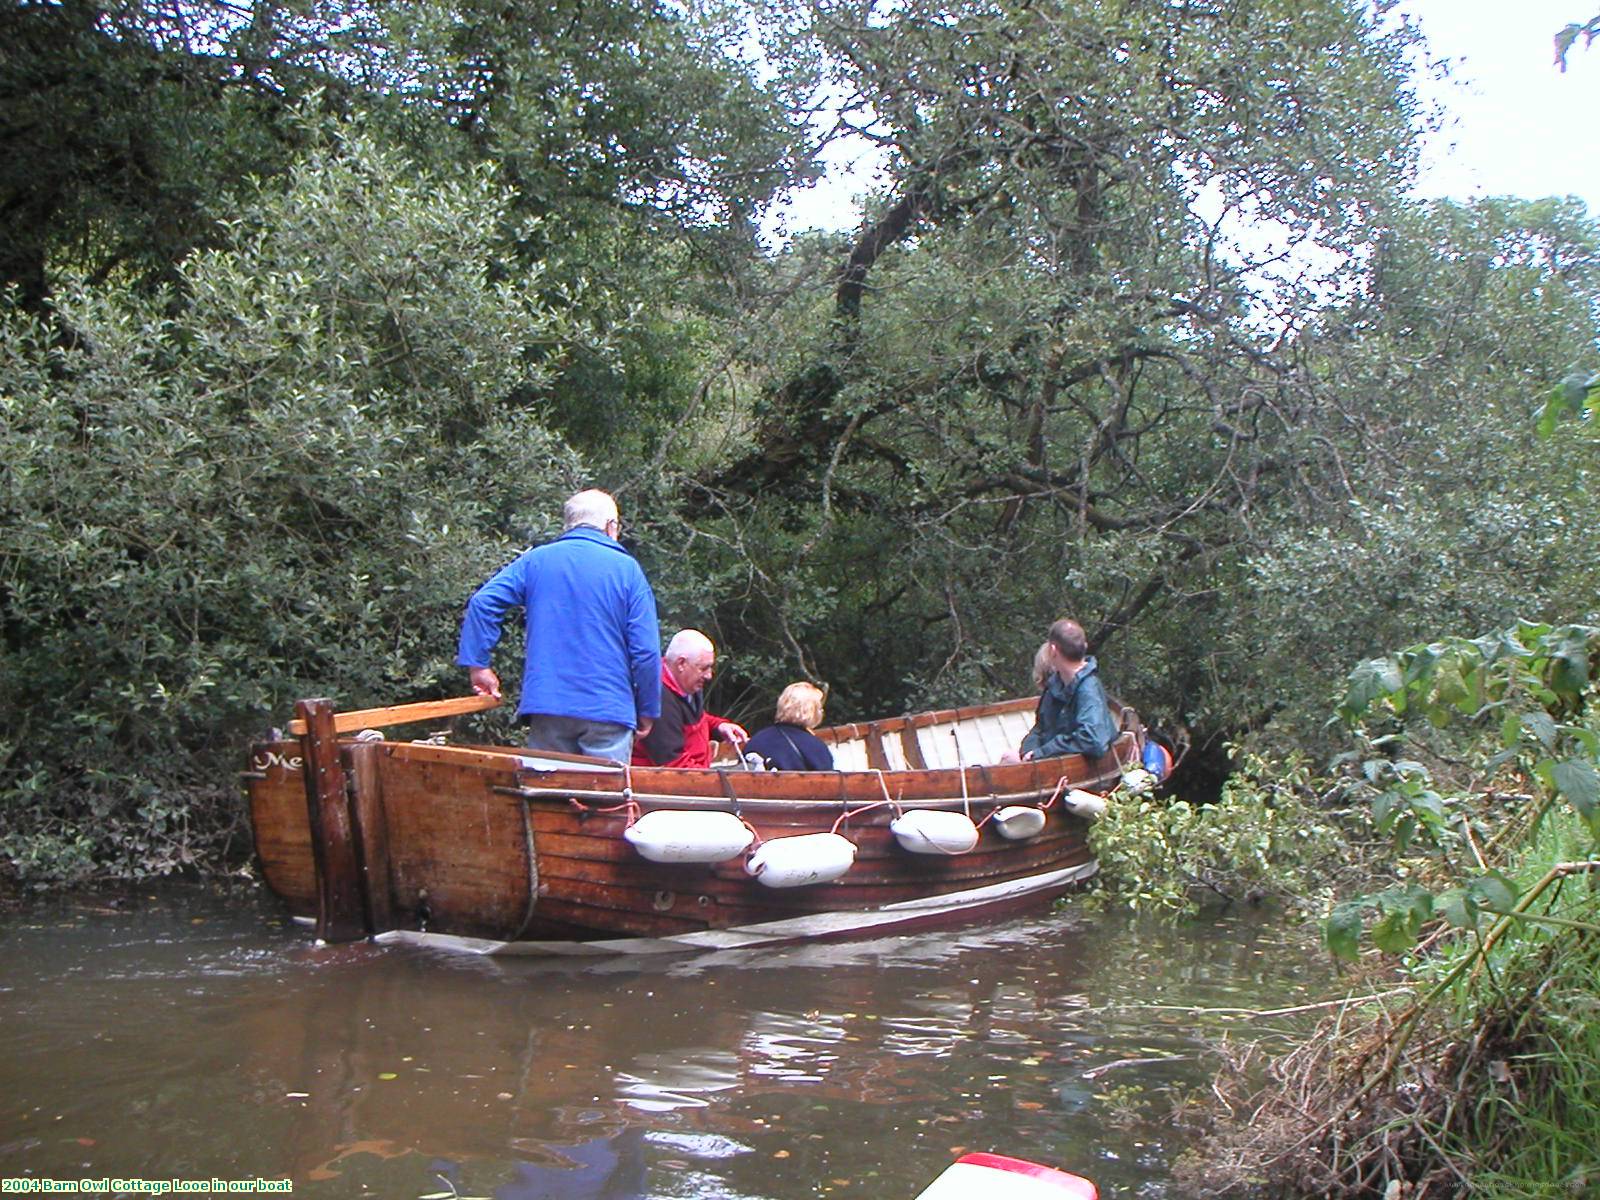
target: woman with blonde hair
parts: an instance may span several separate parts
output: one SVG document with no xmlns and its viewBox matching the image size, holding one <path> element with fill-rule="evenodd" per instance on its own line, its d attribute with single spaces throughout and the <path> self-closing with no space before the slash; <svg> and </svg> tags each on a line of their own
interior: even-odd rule
<svg viewBox="0 0 1600 1200">
<path fill-rule="evenodd" d="M 804 681 L 791 684 L 783 690 L 777 702 L 774 724 L 758 732 L 744 747 L 745 754 L 758 754 L 770 770 L 833 770 L 834 766 L 830 748 L 810 731 L 822 722 L 825 693 L 815 685 Z"/>
<path fill-rule="evenodd" d="M 1045 688 L 1053 670 L 1049 654 L 1050 644 L 1048 640 L 1040 644 L 1034 659 L 1032 669 L 1032 676 L 1035 689 L 1042 692 Z"/>
</svg>

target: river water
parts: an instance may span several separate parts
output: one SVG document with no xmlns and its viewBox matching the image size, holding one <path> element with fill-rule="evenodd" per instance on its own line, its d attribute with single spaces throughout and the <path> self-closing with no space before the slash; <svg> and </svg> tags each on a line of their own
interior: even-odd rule
<svg viewBox="0 0 1600 1200">
<path fill-rule="evenodd" d="M 1023 1156 L 1092 1177 L 1106 1197 L 1175 1197 L 1170 1171 L 1187 1138 L 1172 1120 L 1187 1096 L 1205 1093 L 1216 1038 L 1285 1031 L 1285 1022 L 1240 1011 L 1291 1007 L 1337 994 L 1333 969 L 1297 936 L 1247 913 L 1179 924 L 1085 912 L 1083 904 L 964 931 L 776 951 L 609 961 L 487 960 L 398 947 L 320 946 L 266 895 L 166 888 L 124 900 L 61 900 L 0 921 L 0 1177 L 138 1182 L 288 1179 L 297 1197 L 493 1197 L 497 1200 L 625 1200 L 629 1198 L 910 1200 L 964 1150 Z"/>
</svg>

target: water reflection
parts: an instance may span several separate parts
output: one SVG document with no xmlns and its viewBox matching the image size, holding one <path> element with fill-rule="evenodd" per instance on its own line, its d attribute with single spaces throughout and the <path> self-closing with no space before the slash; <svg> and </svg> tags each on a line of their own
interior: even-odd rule
<svg viewBox="0 0 1600 1200">
<path fill-rule="evenodd" d="M 634 1197 L 911 1197 L 964 1148 L 1024 1154 L 1096 1177 L 1107 1195 L 1162 1195 L 1178 1142 L 1167 1121 L 1174 1093 L 1204 1080 L 1203 1039 L 1227 1028 L 1221 1017 L 1196 1018 L 1194 1006 L 1280 1006 L 1328 993 L 1328 969 L 1266 925 L 1237 920 L 1180 929 L 1065 913 L 959 933 L 693 958 L 548 963 L 467 959 L 402 948 L 315 947 L 271 909 L 188 897 L 114 915 L 52 912 L 11 923 L 0 952 L 0 1174 L 47 1177 L 292 1177 L 297 1195 L 547 1197 L 600 1200 Z"/>
</svg>

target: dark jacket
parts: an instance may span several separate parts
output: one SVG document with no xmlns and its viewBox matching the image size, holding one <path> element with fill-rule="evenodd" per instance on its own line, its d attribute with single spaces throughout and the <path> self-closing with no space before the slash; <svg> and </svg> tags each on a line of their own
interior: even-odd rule
<svg viewBox="0 0 1600 1200">
<path fill-rule="evenodd" d="M 649 734 L 634 741 L 632 765 L 698 768 L 709 767 L 712 756 L 711 743 L 715 729 L 727 719 L 705 710 L 703 689 L 686 696 L 664 664 L 660 676 L 660 715 Z"/>
<path fill-rule="evenodd" d="M 1036 759 L 1074 753 L 1093 759 L 1105 755 L 1118 733 L 1099 677 L 1096 659 L 1090 655 L 1070 683 L 1064 683 L 1056 674 L 1051 674 L 1039 702 L 1034 729 L 1022 740 L 1021 751 L 1025 754 L 1032 751 Z"/>
<path fill-rule="evenodd" d="M 831 749 L 810 731 L 797 725 L 777 724 L 760 731 L 751 738 L 745 747 L 745 754 L 756 753 L 764 759 L 770 770 L 800 770 L 829 771 L 835 769 Z"/>
</svg>

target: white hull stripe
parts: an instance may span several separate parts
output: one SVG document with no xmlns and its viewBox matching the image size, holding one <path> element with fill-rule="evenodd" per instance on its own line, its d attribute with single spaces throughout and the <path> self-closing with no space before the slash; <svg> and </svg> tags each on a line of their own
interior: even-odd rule
<svg viewBox="0 0 1600 1200">
<path fill-rule="evenodd" d="M 709 930 L 658 938 L 630 937 L 584 941 L 504 941 L 397 929 L 376 935 L 374 941 L 385 944 L 400 943 L 478 955 L 607 956 L 710 950 L 749 949 L 816 938 L 885 932 L 903 924 L 935 918 L 945 913 L 995 906 L 1039 892 L 1062 889 L 1093 876 L 1098 864 L 1092 861 L 1080 866 L 962 891 L 892 903 L 874 909 L 820 913 L 722 930 Z"/>
</svg>

